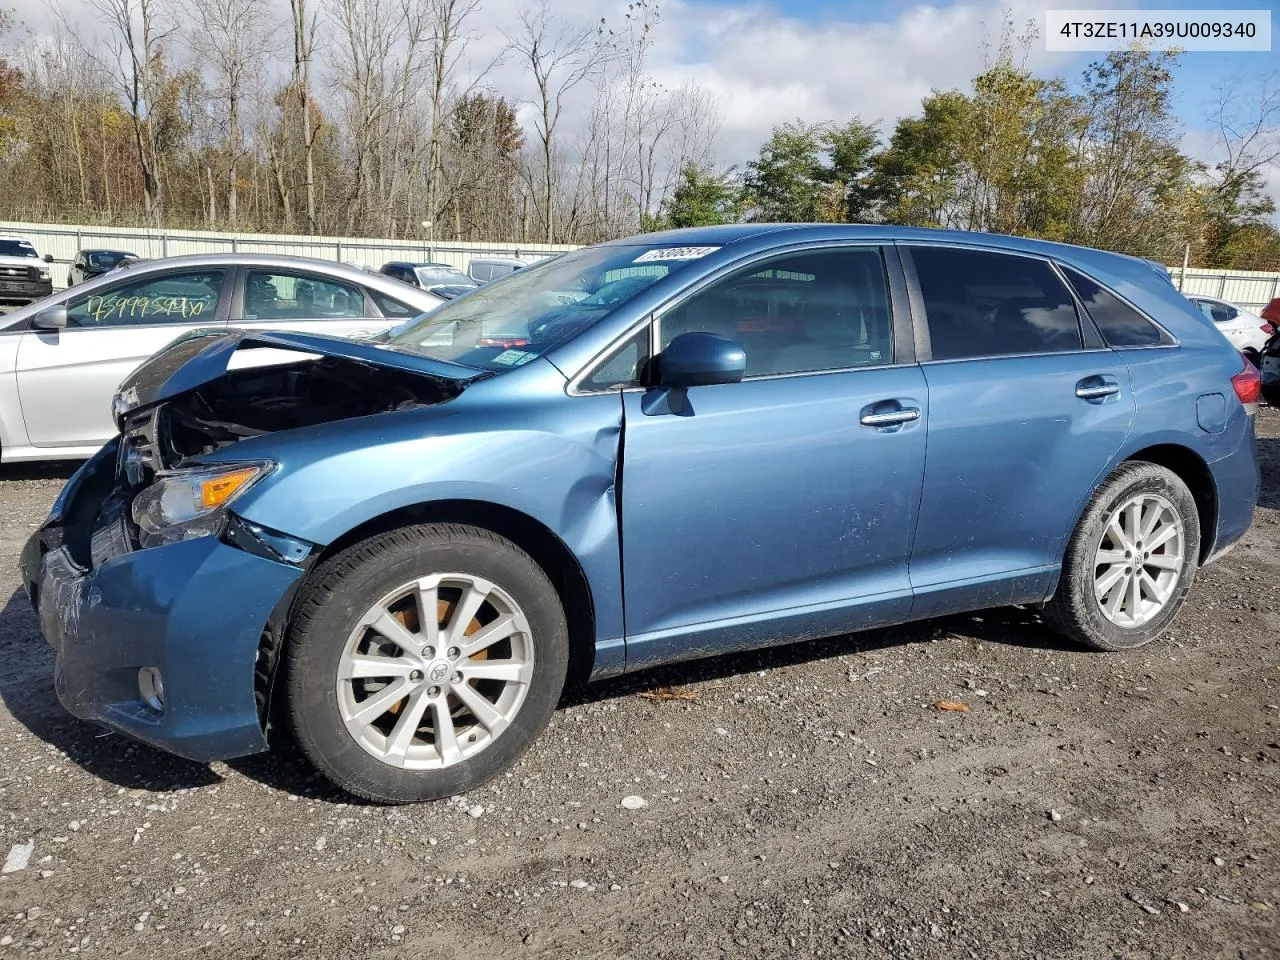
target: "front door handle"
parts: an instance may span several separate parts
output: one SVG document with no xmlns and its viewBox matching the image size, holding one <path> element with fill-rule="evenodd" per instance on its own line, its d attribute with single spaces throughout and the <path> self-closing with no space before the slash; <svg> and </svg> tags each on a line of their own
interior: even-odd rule
<svg viewBox="0 0 1280 960">
<path fill-rule="evenodd" d="M 918 420 L 921 415 L 920 409 L 913 407 L 900 408 L 902 409 L 871 413 L 864 413 L 860 419 L 860 423 L 865 426 L 878 427 L 884 427 L 895 426 Z"/>
<path fill-rule="evenodd" d="M 1075 388 L 1075 394 L 1078 398 L 1091 401 L 1101 400 L 1107 397 L 1116 395 L 1120 393 L 1120 384 L 1114 378 L 1105 376 L 1091 376 L 1078 381 Z"/>
</svg>

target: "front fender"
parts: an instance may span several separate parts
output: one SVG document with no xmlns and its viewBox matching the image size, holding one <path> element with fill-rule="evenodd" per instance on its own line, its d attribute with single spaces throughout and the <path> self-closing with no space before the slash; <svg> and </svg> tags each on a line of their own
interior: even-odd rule
<svg viewBox="0 0 1280 960">
<path fill-rule="evenodd" d="M 623 635 L 620 574 L 620 551 L 614 490 L 623 412 L 618 394 L 571 398 L 562 393 L 516 406 L 468 406 L 460 399 L 446 406 L 338 422 L 307 430 L 255 438 L 228 448 L 238 458 L 270 457 L 280 468 L 237 501 L 234 510 L 248 520 L 325 546 L 369 521 L 400 509 L 443 501 L 474 501 L 502 506 L 528 516 L 554 533 L 577 558 L 587 580 L 595 606 L 597 642 L 620 641 Z"/>
</svg>

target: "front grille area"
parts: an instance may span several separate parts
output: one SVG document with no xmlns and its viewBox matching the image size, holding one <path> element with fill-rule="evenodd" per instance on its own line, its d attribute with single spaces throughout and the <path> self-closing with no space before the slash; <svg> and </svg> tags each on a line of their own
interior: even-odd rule
<svg viewBox="0 0 1280 960">
<path fill-rule="evenodd" d="M 8 265 L 0 265 L 0 280 L 26 280 L 35 281 L 40 279 L 39 268 L 35 267 L 14 266 Z"/>
</svg>

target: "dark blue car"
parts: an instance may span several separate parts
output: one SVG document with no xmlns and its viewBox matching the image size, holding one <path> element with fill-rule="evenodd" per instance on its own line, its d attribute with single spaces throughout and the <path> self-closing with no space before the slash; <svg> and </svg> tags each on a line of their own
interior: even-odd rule
<svg viewBox="0 0 1280 960">
<path fill-rule="evenodd" d="M 366 343 L 303 335 L 211 331 L 181 339 L 135 372 L 114 401 L 120 435 L 73 476 L 23 555 L 24 579 L 56 656 L 56 690 L 68 710 L 201 762 L 266 750 L 268 717 L 287 717 L 308 757 L 336 784 L 360 796 L 398 803 L 465 791 L 509 766 L 547 723 L 568 676 L 594 676 L 1000 605 L 1032 605 L 1062 634 L 1100 651 L 1139 647 L 1170 626 L 1200 566 L 1223 554 L 1249 527 L 1259 484 L 1253 437 L 1259 375 L 1147 261 L 1067 246 L 998 236 L 863 226 L 744 225 L 648 235 L 578 250 L 523 270 Z"/>
</svg>

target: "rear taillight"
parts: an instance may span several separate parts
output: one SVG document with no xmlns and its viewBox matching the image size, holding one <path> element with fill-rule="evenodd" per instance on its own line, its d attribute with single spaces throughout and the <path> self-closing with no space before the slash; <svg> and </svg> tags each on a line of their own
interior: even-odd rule
<svg viewBox="0 0 1280 960">
<path fill-rule="evenodd" d="M 1247 413 L 1252 414 L 1257 413 L 1261 397 L 1261 377 L 1258 369 L 1246 358 L 1242 357 L 1244 369 L 1231 378 L 1232 387 Z"/>
</svg>

